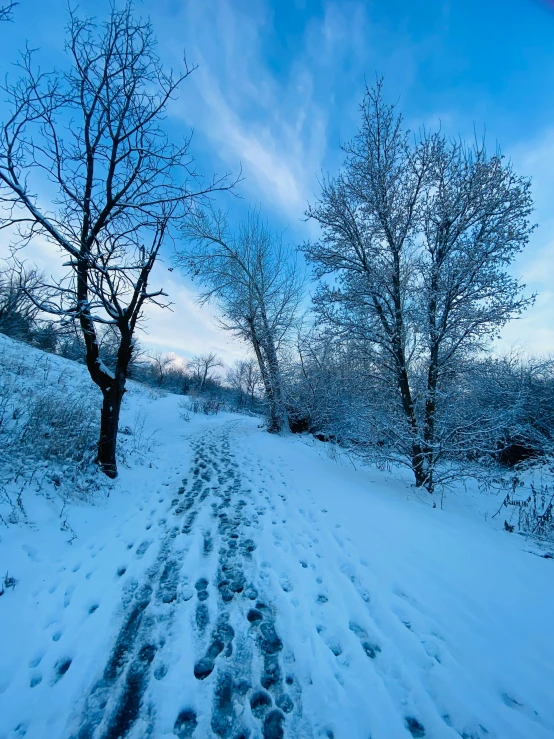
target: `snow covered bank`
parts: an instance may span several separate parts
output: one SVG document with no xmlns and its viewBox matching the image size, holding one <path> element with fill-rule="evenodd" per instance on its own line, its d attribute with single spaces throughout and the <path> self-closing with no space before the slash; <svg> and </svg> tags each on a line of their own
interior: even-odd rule
<svg viewBox="0 0 554 739">
<path fill-rule="evenodd" d="M 400 478 L 329 458 L 327 445 L 296 438 L 279 438 L 263 433 L 255 419 L 230 415 L 181 417 L 180 397 L 156 395 L 134 384 L 124 402 L 122 425 L 134 428 L 134 435 L 122 436 L 128 459 L 115 483 L 95 488 L 89 500 L 57 499 L 54 489 L 25 497 L 27 522 L 0 528 L 0 570 L 17 580 L 0 598 L 0 632 L 3 636 L 0 675 L 0 737 L 55 738 L 231 737 L 368 739 L 450 738 L 541 739 L 554 736 L 554 644 L 550 635 L 554 616 L 554 562 L 523 537 L 507 534 L 478 513 L 500 503 L 462 492 L 447 499 L 445 509 L 433 508 Z M 84 369 L 72 364 L 76 383 L 87 380 Z"/>
</svg>

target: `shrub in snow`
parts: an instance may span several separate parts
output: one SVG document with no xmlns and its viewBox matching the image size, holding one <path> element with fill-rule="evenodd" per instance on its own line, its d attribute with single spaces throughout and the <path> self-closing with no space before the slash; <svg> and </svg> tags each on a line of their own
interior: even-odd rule
<svg viewBox="0 0 554 739">
<path fill-rule="evenodd" d="M 0 513 L 5 523 L 25 520 L 24 492 L 30 487 L 47 495 L 54 492 L 60 496 L 88 494 L 97 486 L 95 469 L 91 468 L 97 435 L 98 409 L 97 399 L 90 392 L 81 368 L 4 337 L 0 343 Z"/>
</svg>

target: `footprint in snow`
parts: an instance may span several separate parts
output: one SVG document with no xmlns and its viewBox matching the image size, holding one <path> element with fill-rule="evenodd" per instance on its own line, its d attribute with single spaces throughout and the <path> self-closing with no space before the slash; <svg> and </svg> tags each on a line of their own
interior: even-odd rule
<svg viewBox="0 0 554 739">
<path fill-rule="evenodd" d="M 425 730 L 422 724 L 414 717 L 410 716 L 405 718 L 405 723 L 406 727 L 414 739 L 421 739 L 426 736 Z"/>
<path fill-rule="evenodd" d="M 334 655 L 335 657 L 339 657 L 342 653 L 343 649 L 339 641 L 335 636 L 331 636 L 327 634 L 327 631 L 324 626 L 318 625 L 316 628 L 317 632 L 321 637 L 326 645 Z"/>
<path fill-rule="evenodd" d="M 367 656 L 372 659 L 376 658 L 377 654 L 381 652 L 380 646 L 371 642 L 365 629 L 353 621 L 350 621 L 349 625 L 350 631 L 357 636 Z"/>
<path fill-rule="evenodd" d="M 67 588 L 64 595 L 64 608 L 66 608 L 70 605 L 72 596 L 75 589 L 75 585 L 72 585 Z"/>
<path fill-rule="evenodd" d="M 30 688 L 34 688 L 42 682 L 42 675 L 40 674 L 36 674 L 31 676 L 30 683 Z"/>
<path fill-rule="evenodd" d="M 34 562 L 41 562 L 42 560 L 39 554 L 38 550 L 31 546 L 27 545 L 21 545 L 22 550 L 26 552 L 28 557 Z"/>
<path fill-rule="evenodd" d="M 72 658 L 62 658 L 56 662 L 55 667 L 55 672 L 52 683 L 53 684 L 57 683 L 68 671 L 72 663 Z"/>
<path fill-rule="evenodd" d="M 197 716 L 193 709 L 184 709 L 179 714 L 175 722 L 173 730 L 174 735 L 179 739 L 190 739 L 193 735 L 197 725 Z"/>
<path fill-rule="evenodd" d="M 288 577 L 284 576 L 283 575 L 280 579 L 280 585 L 283 591 L 286 592 L 290 592 L 294 589 L 294 585 L 293 584 Z"/>
<path fill-rule="evenodd" d="M 144 540 L 138 547 L 135 554 L 136 557 L 139 558 L 143 557 L 146 552 L 150 546 L 151 542 L 151 541 L 148 540 Z"/>
<path fill-rule="evenodd" d="M 168 672 L 168 668 L 164 663 L 160 663 L 154 670 L 153 674 L 155 679 L 159 681 L 163 679 L 164 679 Z"/>
</svg>

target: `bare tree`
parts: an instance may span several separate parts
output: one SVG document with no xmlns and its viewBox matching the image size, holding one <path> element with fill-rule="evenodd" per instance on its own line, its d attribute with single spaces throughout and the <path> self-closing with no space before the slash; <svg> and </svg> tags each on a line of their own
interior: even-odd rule
<svg viewBox="0 0 554 739">
<path fill-rule="evenodd" d="M 228 371 L 226 377 L 226 381 L 229 386 L 237 392 L 237 405 L 242 408 L 246 402 L 247 394 L 245 388 L 244 367 L 242 361 L 237 361 Z"/>
<path fill-rule="evenodd" d="M 394 106 L 384 103 L 381 80 L 374 89 L 367 89 L 361 108 L 363 122 L 355 139 L 344 147 L 346 159 L 343 171 L 337 178 L 323 180 L 320 201 L 307 212 L 322 226 L 322 240 L 305 246 L 305 254 L 314 263 L 317 275 L 335 274 L 339 285 L 322 285 L 315 302 L 323 320 L 375 348 L 384 382 L 395 395 L 402 416 L 388 425 L 388 438 L 413 469 L 416 485 L 434 491 L 436 466 L 448 447 L 444 442 L 453 435 L 438 426 L 448 409 L 445 381 L 468 354 L 485 349 L 488 341 L 511 318 L 518 315 L 530 302 L 522 294 L 522 287 L 505 269 L 528 240 L 531 229 L 528 219 L 532 206 L 528 181 L 515 175 L 510 165 L 498 154 L 489 158 L 483 145 L 469 146 L 424 133 L 413 142 Z"/>
<path fill-rule="evenodd" d="M 251 407 L 254 405 L 255 396 L 258 389 L 262 385 L 261 376 L 257 361 L 252 358 L 244 360 L 237 360 L 227 374 L 227 383 L 238 392 L 238 405 L 243 406 L 249 403 Z"/>
<path fill-rule="evenodd" d="M 152 371 L 156 380 L 156 384 L 160 387 L 162 387 L 169 371 L 173 363 L 172 357 L 159 351 L 155 351 L 148 354 L 148 358 L 150 361 Z"/>
<path fill-rule="evenodd" d="M 120 11 L 113 6 L 108 21 L 101 26 L 70 11 L 67 46 L 69 69 L 63 74 L 46 74 L 35 68 L 31 51 L 21 55 L 21 79 L 5 87 L 13 112 L 0 130 L 0 197 L 3 209 L 0 227 L 17 227 L 20 248 L 37 236 L 46 240 L 66 255 L 67 277 L 50 285 L 50 299 L 40 302 L 41 309 L 79 323 L 86 349 L 86 362 L 91 378 L 102 391 L 103 401 L 97 461 L 110 478 L 117 475 L 116 444 L 120 409 L 133 350 L 133 335 L 146 303 L 166 304 L 164 290 L 149 288 L 150 274 L 163 244 L 172 234 L 172 224 L 186 213 L 192 204 L 214 190 L 230 187 L 226 177 L 203 185 L 194 171 L 189 151 L 190 139 L 177 147 L 169 139 L 162 125 L 168 104 L 192 70 L 186 66 L 182 75 L 166 74 L 155 51 L 155 40 L 150 22 L 134 18 L 130 2 Z M 120 338 L 115 371 L 109 370 L 100 359 L 97 324 L 116 326 Z"/>
<path fill-rule="evenodd" d="M 193 374 L 196 380 L 199 392 L 203 391 L 207 380 L 210 379 L 210 371 L 215 368 L 224 366 L 222 360 L 213 353 L 206 353 L 208 354 L 194 356 L 188 363 L 188 368 Z"/>
<path fill-rule="evenodd" d="M 246 360 L 241 361 L 243 380 L 246 394 L 249 398 L 251 407 L 254 403 L 256 394 L 262 385 L 262 380 L 258 364 L 255 359 L 250 358 Z"/>
<path fill-rule="evenodd" d="M 278 356 L 279 348 L 291 327 L 302 296 L 303 282 L 293 251 L 285 246 L 281 238 L 273 234 L 257 212 L 252 212 L 236 231 L 232 232 L 224 214 L 219 211 L 194 209 L 183 225 L 183 232 L 189 246 L 178 255 L 178 262 L 196 278 L 202 286 L 201 301 L 216 300 L 223 315 L 221 326 L 249 343 L 255 354 L 263 381 L 269 413 L 269 431 L 274 432 L 288 431 L 288 419 Z"/>
<path fill-rule="evenodd" d="M 16 2 L 11 2 L 5 5 L 0 6 L 0 22 L 9 22 L 13 21 L 13 9 L 19 4 Z"/>
<path fill-rule="evenodd" d="M 36 320 L 40 312 L 36 304 L 44 295 L 42 284 L 44 278 L 36 268 L 29 268 L 14 261 L 4 261 L 0 265 L 0 331 L 16 338 L 23 338 L 22 334 L 28 334 Z"/>
</svg>

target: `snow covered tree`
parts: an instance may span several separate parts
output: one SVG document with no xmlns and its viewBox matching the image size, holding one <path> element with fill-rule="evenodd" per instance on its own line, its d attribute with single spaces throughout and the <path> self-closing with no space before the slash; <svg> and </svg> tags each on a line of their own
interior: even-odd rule
<svg viewBox="0 0 554 739">
<path fill-rule="evenodd" d="M 320 277 L 331 274 L 335 279 L 322 284 L 316 297 L 316 307 L 322 320 L 374 347 L 385 386 L 397 399 L 386 430 L 389 443 L 412 468 L 416 484 L 433 492 L 438 463 L 445 453 L 446 426 L 440 422 L 448 412 L 445 381 L 461 361 L 484 349 L 507 321 L 521 313 L 531 300 L 523 296 L 522 285 L 507 272 L 508 265 L 527 242 L 531 229 L 528 219 L 532 206 L 529 181 L 517 176 L 499 153 L 489 157 L 483 145 L 449 141 L 441 135 L 424 133 L 414 139 L 403 127 L 401 115 L 383 100 L 383 84 L 380 80 L 375 88 L 367 89 L 361 108 L 362 124 L 355 139 L 344 147 L 346 157 L 343 171 L 335 178 L 324 179 L 320 199 L 307 213 L 322 226 L 321 240 L 305 245 L 305 252 Z"/>
<path fill-rule="evenodd" d="M 481 439 L 481 454 L 487 454 L 507 467 L 512 467 L 527 460 L 552 456 L 554 452 L 554 362 L 552 358 L 535 358 L 512 352 L 506 356 L 490 358 L 480 358 L 468 368 L 464 397 L 465 412 L 473 415 L 479 423 Z"/>
<path fill-rule="evenodd" d="M 38 236 L 63 252 L 68 270 L 66 278 L 50 285 L 50 299 L 41 301 L 39 308 L 79 324 L 86 350 L 86 363 L 91 377 L 104 395 L 97 461 L 108 477 L 117 476 L 116 445 L 120 408 L 133 349 L 133 335 L 146 303 L 164 304 L 164 291 L 148 287 L 151 271 L 176 218 L 182 218 L 193 202 L 214 190 L 229 186 L 225 178 L 202 184 L 193 169 L 188 140 L 177 146 L 170 141 L 162 125 L 169 102 L 192 70 L 186 66 L 182 74 L 165 73 L 157 54 L 151 23 L 134 17 L 130 2 L 121 11 L 112 6 L 108 20 L 101 26 L 70 11 L 67 38 L 68 69 L 63 73 L 46 74 L 35 67 L 32 52 L 26 51 L 20 60 L 21 78 L 5 88 L 13 110 L 0 130 L 0 198 L 2 205 L 1 226 L 16 228 L 21 248 Z M 100 359 L 97 324 L 112 325 L 118 330 L 119 344 L 115 368 L 111 371 Z"/>
<path fill-rule="evenodd" d="M 251 212 L 246 220 L 233 232 L 230 228 L 226 217 L 222 212 L 211 209 L 194 209 L 185 221 L 182 231 L 188 246 L 178 255 L 178 261 L 202 286 L 201 302 L 215 299 L 222 313 L 221 326 L 249 343 L 256 356 L 263 382 L 269 415 L 268 429 L 272 432 L 288 431 L 288 420 L 278 354 L 280 345 L 292 325 L 302 294 L 303 282 L 293 251 L 285 246 L 281 238 L 273 234 L 257 212 Z"/>
</svg>

